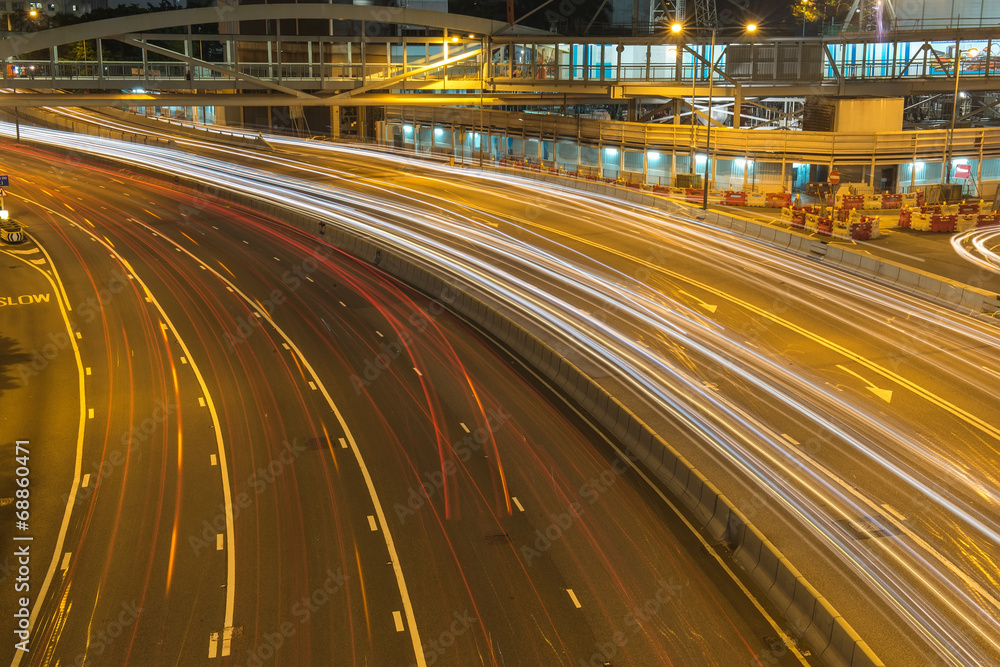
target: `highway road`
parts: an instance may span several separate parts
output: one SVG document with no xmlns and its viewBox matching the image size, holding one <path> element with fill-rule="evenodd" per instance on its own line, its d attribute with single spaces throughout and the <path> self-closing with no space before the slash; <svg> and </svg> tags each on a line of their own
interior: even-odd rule
<svg viewBox="0 0 1000 667">
<path fill-rule="evenodd" d="M 325 198 L 339 205 L 325 212 L 395 244 L 431 237 L 420 252 L 508 301 L 611 389 L 636 396 L 648 408 L 641 414 L 674 442 L 777 542 L 891 664 L 935 660 L 950 664 L 988 664 L 997 660 L 996 546 L 996 411 L 992 379 L 998 372 L 995 329 L 980 322 L 756 245 L 662 216 L 511 178 L 464 174 L 395 157 L 381 159 L 353 150 L 308 148 L 297 142 L 271 139 L 289 152 L 242 155 L 240 161 L 314 180 L 315 186 L 287 183 L 281 195 L 260 194 L 298 207 Z M 388 210 L 405 210 L 416 235 L 401 226 L 386 230 L 371 223 Z M 552 317 L 534 301 L 557 296 L 560 315 Z"/>
<path fill-rule="evenodd" d="M 524 319 L 644 417 L 742 508 L 849 620 L 887 663 L 991 664 L 998 661 L 996 581 L 997 411 L 993 389 L 1000 367 L 994 326 L 767 248 L 662 214 L 503 176 L 481 175 L 353 150 L 272 139 L 283 150 L 267 153 L 191 146 L 203 154 L 180 165 L 142 147 L 122 151 L 122 157 L 199 177 L 298 209 L 317 211 L 333 224 L 353 225 L 396 251 L 420 257 Z M 203 156 L 223 154 L 248 166 L 228 166 Z"/>
<path fill-rule="evenodd" d="M 799 664 L 809 660 L 773 643 L 781 625 L 757 608 L 684 522 L 597 432 L 530 374 L 446 310 L 447 294 L 430 299 L 389 281 L 376 270 L 273 219 L 171 184 L 133 181 L 119 170 L 66 160 L 37 149 L 7 144 L 8 208 L 30 228 L 31 244 L 2 248 L 12 296 L 51 292 L 53 300 L 2 308 L 5 440 L 24 437 L 43 444 L 33 482 L 36 551 L 31 582 L 40 602 L 34 607 L 32 653 L 15 655 L 14 664 L 356 664 L 360 665 Z M 46 337 L 65 330 L 73 342 L 26 383 L 14 379 Z M 12 598 L 7 589 L 1 597 L 5 619 Z"/>
</svg>

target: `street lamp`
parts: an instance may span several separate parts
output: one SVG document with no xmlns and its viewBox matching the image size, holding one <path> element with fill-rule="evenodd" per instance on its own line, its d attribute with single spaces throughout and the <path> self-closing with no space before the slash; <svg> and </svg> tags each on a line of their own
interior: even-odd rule
<svg viewBox="0 0 1000 667">
<path fill-rule="evenodd" d="M 709 81 L 707 117 L 707 130 L 705 162 L 703 180 L 703 190 L 702 209 L 707 211 L 709 185 L 712 130 L 712 109 L 715 62 L 714 54 L 717 28 L 711 25 L 711 45 L 709 53 L 709 69 L 708 73 Z M 756 23 L 749 23 L 744 26 L 744 32 L 752 34 L 758 29 Z M 680 33 L 683 27 L 680 23 L 674 23 L 671 27 L 671 31 L 676 34 Z M 694 113 L 694 100 L 692 95 L 692 124 Z M 694 165 L 692 165 L 692 173 L 694 173 Z"/>
<path fill-rule="evenodd" d="M 950 185 L 951 171 L 950 165 L 951 159 L 951 153 L 957 113 L 957 103 L 959 95 L 960 65 L 962 50 L 956 47 L 954 67 L 955 77 L 955 84 L 953 98 L 953 104 L 948 139 L 943 164 L 943 182 Z M 973 47 L 967 51 L 969 58 L 974 58 L 978 56 L 979 50 Z"/>
</svg>

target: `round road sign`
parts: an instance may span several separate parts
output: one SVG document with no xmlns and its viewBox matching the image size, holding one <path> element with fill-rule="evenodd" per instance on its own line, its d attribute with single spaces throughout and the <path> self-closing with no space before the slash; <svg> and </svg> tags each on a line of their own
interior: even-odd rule
<svg viewBox="0 0 1000 667">
<path fill-rule="evenodd" d="M 828 179 L 830 184 L 837 185 L 840 181 L 840 175 L 838 171 L 834 170 L 830 172 Z"/>
</svg>

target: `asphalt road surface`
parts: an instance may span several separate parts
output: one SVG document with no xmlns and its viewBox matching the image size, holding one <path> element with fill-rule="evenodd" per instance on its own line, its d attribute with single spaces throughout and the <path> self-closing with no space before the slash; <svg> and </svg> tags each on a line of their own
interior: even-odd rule
<svg viewBox="0 0 1000 667">
<path fill-rule="evenodd" d="M 52 294 L 49 299 L 2 308 L 5 440 L 28 438 L 40 451 L 32 473 L 33 589 L 41 596 L 32 620 L 31 653 L 14 655 L 21 664 L 451 664 L 795 664 L 796 656 L 768 641 L 780 633 L 706 552 L 697 537 L 589 426 L 521 368 L 434 301 L 397 286 L 373 269 L 268 218 L 165 184 L 127 184 L 116 170 L 66 164 L 33 149 L 9 147 L 11 214 L 28 225 L 33 243 L 3 249 L 10 296 Z M 73 339 L 27 382 L 17 380 L 32 352 L 61 331 Z M 28 267 L 16 251 L 37 247 L 52 260 Z M 4 536 L 17 532 L 4 515 Z M 4 617 L 14 597 L 4 590 Z"/>
<path fill-rule="evenodd" d="M 730 497 L 855 627 L 887 664 L 992 664 L 998 661 L 997 542 L 997 410 L 993 388 L 1000 371 L 995 325 L 954 312 L 686 220 L 542 184 L 439 167 L 394 156 L 375 156 L 355 150 L 273 140 L 280 150 L 267 152 L 190 145 L 198 157 L 164 157 L 140 146 L 120 150 L 122 159 L 186 174 L 299 210 L 313 210 L 335 225 L 353 226 L 396 252 L 422 257 L 526 322 L 640 414 Z"/>
</svg>

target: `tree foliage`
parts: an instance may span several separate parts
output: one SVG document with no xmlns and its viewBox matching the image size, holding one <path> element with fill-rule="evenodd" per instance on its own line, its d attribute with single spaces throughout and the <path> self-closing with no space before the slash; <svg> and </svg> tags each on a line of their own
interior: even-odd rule
<svg viewBox="0 0 1000 667">
<path fill-rule="evenodd" d="M 820 18 L 820 9 L 813 0 L 800 0 L 796 4 L 792 6 L 792 16 L 799 22 L 804 23 L 811 23 Z"/>
</svg>

